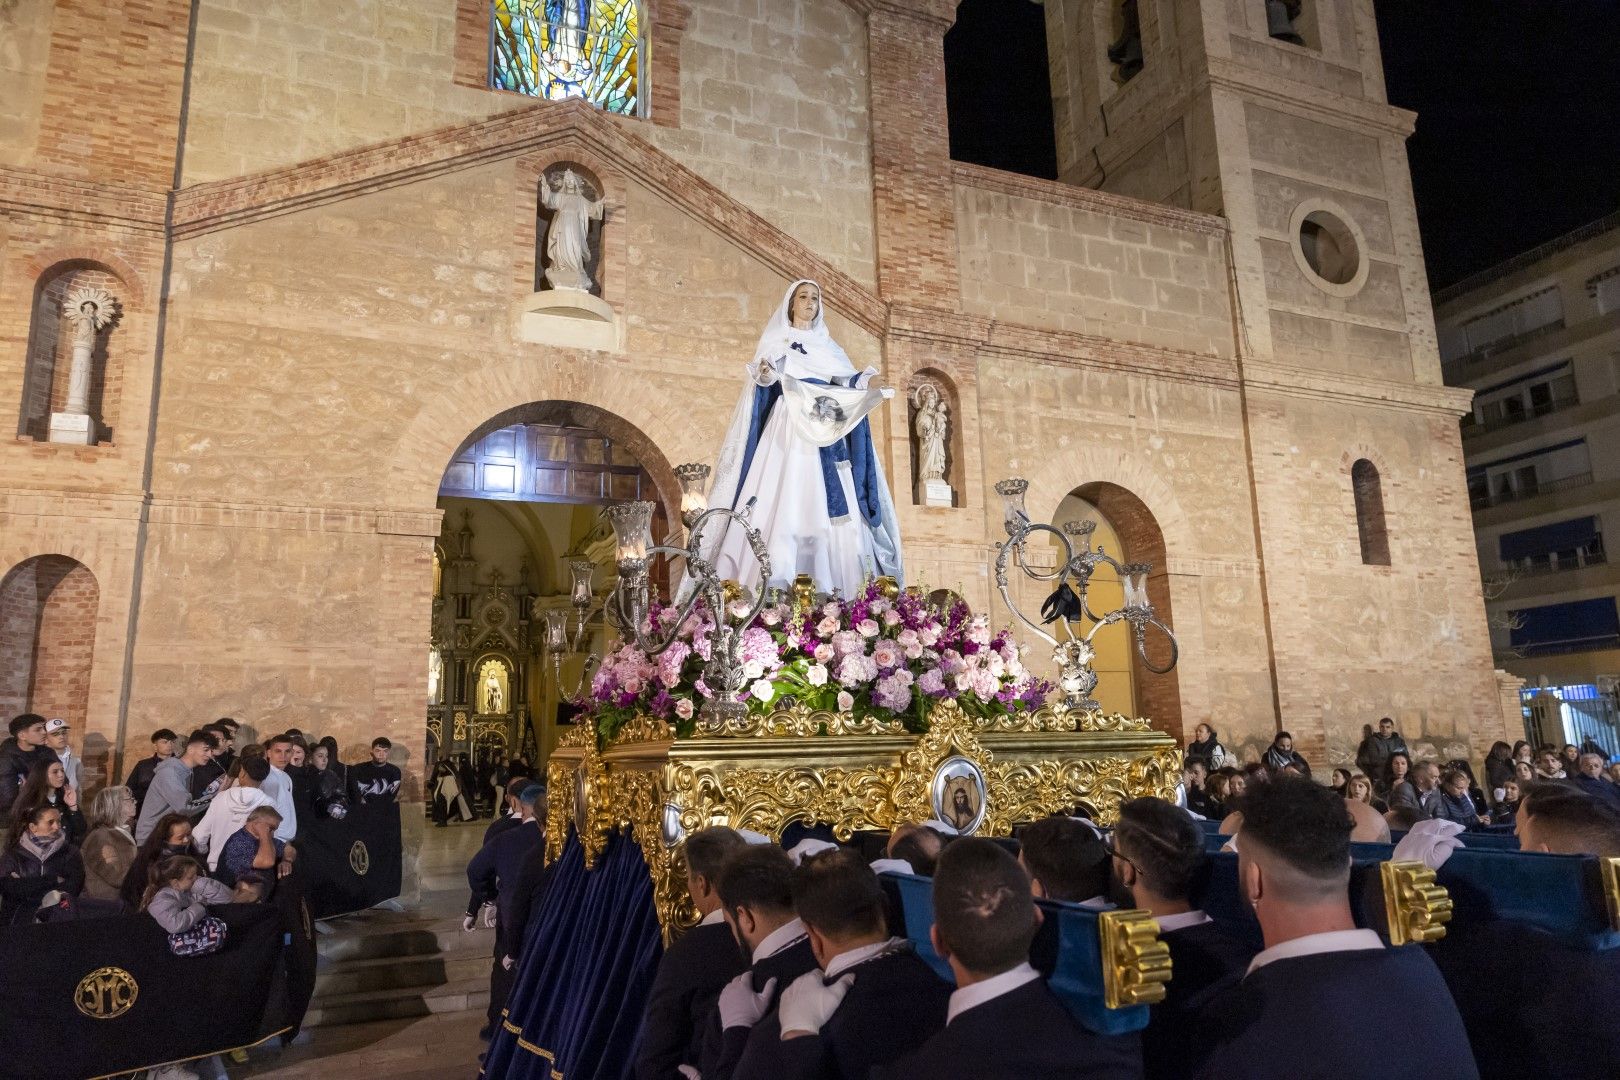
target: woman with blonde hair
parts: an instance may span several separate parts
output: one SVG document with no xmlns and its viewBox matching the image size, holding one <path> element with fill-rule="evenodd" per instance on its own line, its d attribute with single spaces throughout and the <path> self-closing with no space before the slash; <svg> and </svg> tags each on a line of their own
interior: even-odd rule
<svg viewBox="0 0 1620 1080">
<path fill-rule="evenodd" d="M 1357 773 L 1351 775 L 1345 786 L 1345 799 L 1359 801 L 1368 805 L 1381 814 L 1387 812 L 1388 806 L 1384 801 L 1375 797 L 1371 780 L 1365 774 Z"/>
<path fill-rule="evenodd" d="M 90 801 L 88 824 L 90 830 L 80 849 L 86 873 L 84 896 L 100 900 L 120 901 L 122 885 L 137 854 L 132 829 L 137 807 L 133 794 L 127 786 L 115 785 L 102 788 Z"/>
</svg>

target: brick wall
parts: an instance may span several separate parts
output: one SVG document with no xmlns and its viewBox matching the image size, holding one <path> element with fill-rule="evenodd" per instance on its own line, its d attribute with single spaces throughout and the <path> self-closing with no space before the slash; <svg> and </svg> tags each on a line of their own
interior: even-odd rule
<svg viewBox="0 0 1620 1080">
<path fill-rule="evenodd" d="M 97 582 L 87 567 L 63 556 L 41 556 L 17 566 L 0 583 L 0 713 L 8 716 L 27 711 L 66 719 L 81 733 L 86 717 L 99 596 Z"/>
<path fill-rule="evenodd" d="M 73 175 L 125 185 L 166 188 L 172 180 L 177 139 L 190 5 L 186 0 L 61 0 L 55 5 L 34 153 L 18 161 Z"/>
</svg>

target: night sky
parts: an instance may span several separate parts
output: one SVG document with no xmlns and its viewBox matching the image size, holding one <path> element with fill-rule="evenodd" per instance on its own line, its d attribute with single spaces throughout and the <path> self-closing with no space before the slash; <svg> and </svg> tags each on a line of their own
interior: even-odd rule
<svg viewBox="0 0 1620 1080">
<path fill-rule="evenodd" d="M 1376 0 L 1389 100 L 1420 115 L 1416 132 L 1407 145 L 1431 285 L 1437 289 L 1620 207 L 1620 0 Z M 1042 8 L 1025 0 L 963 0 L 945 45 L 953 158 L 1031 175 L 1056 176 Z"/>
</svg>

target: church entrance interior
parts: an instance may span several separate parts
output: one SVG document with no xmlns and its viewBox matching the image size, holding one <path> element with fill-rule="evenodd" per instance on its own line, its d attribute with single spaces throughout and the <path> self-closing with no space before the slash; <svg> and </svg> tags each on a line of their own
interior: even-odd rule
<svg viewBox="0 0 1620 1080">
<path fill-rule="evenodd" d="M 444 473 L 437 501 L 445 516 L 434 554 L 431 630 L 427 645 L 427 767 L 432 776 L 441 761 L 451 766 L 471 810 L 499 802 L 493 785 L 509 764 L 522 759 L 537 775 L 571 712 L 566 699 L 578 687 L 587 653 L 599 651 L 605 636 L 600 599 L 592 603 L 578 652 L 546 647 L 546 611 L 567 612 L 569 638 L 578 622 L 572 599 L 576 572 L 589 565 L 589 587 L 598 599 L 614 586 L 613 534 L 601 510 L 611 502 L 640 499 L 657 502 L 651 535 L 662 539 L 668 522 L 651 476 L 631 447 L 645 441 L 621 420 L 591 407 L 569 402 L 545 402 L 510 411 L 481 426 L 464 444 Z"/>
</svg>

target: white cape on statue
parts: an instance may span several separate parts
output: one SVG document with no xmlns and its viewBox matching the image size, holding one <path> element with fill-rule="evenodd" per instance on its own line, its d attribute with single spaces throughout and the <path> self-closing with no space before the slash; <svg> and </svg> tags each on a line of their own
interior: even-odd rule
<svg viewBox="0 0 1620 1080">
<path fill-rule="evenodd" d="M 772 566 L 767 586 L 788 587 L 797 574 L 808 573 L 820 589 L 853 597 L 868 576 L 886 574 L 904 582 L 897 516 L 874 438 L 873 451 L 879 521 L 870 527 L 861 514 L 851 462 L 838 462 L 833 470 L 849 512 L 834 518 L 830 515 L 820 450 L 851 434 L 894 391 L 868 387 L 876 368 L 858 372 L 827 331 L 821 309 L 808 328 L 793 328 L 788 316 L 789 302 L 803 280 L 792 282 L 762 335 L 717 460 L 709 505 L 740 509 L 754 500 L 750 519 L 765 541 Z M 742 530 L 711 522 L 704 536 L 703 553 L 721 575 L 752 589 L 760 586 L 758 568 Z M 784 395 L 771 409 L 744 476 L 742 470 L 754 413 L 755 389 L 781 381 Z M 837 379 L 854 386 L 824 386 L 802 381 Z"/>
</svg>

